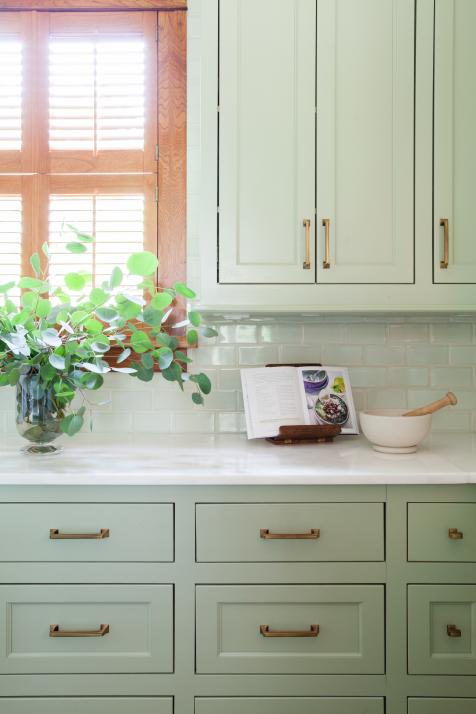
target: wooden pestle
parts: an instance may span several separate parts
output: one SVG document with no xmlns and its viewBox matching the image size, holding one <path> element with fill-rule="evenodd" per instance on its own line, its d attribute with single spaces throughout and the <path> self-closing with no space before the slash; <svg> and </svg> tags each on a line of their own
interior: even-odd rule
<svg viewBox="0 0 476 714">
<path fill-rule="evenodd" d="M 405 413 L 403 416 L 420 416 L 433 413 L 447 406 L 457 404 L 457 398 L 452 392 L 448 392 L 446 396 L 434 402 L 427 405 Z"/>
</svg>

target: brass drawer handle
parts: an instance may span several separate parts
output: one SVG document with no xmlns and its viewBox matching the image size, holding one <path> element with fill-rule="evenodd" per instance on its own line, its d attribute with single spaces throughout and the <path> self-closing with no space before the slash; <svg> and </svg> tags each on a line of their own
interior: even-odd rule
<svg viewBox="0 0 476 714">
<path fill-rule="evenodd" d="M 94 637 L 102 637 L 109 633 L 111 627 L 107 624 L 101 624 L 98 630 L 60 630 L 58 624 L 52 624 L 49 629 L 49 637 L 54 638 Z"/>
<path fill-rule="evenodd" d="M 449 265 L 449 220 L 446 218 L 440 220 L 440 227 L 443 227 L 444 239 L 443 258 L 440 262 L 440 269 L 447 269 Z"/>
<path fill-rule="evenodd" d="M 462 633 L 461 629 L 457 628 L 456 625 L 452 624 L 451 625 L 447 625 L 447 633 L 448 637 L 455 638 L 461 638 L 462 634 Z"/>
<path fill-rule="evenodd" d="M 463 532 L 459 531 L 457 528 L 450 528 L 448 531 L 448 537 L 453 540 L 463 540 L 464 536 Z"/>
<path fill-rule="evenodd" d="M 311 268 L 311 219 L 303 219 L 303 225 L 305 229 L 305 258 L 303 262 L 303 269 L 308 270 Z"/>
<path fill-rule="evenodd" d="M 314 638 L 318 636 L 320 628 L 318 624 L 312 624 L 309 630 L 302 631 L 298 630 L 276 630 L 270 631 L 269 626 L 267 625 L 260 625 L 260 634 L 264 637 L 273 638 L 271 637 L 282 638 L 307 638 L 312 637 Z"/>
<path fill-rule="evenodd" d="M 110 529 L 102 529 L 97 533 L 60 533 L 59 529 L 50 529 L 50 540 L 65 540 L 88 539 L 102 540 L 110 537 Z"/>
<path fill-rule="evenodd" d="M 325 254 L 323 262 L 323 269 L 330 269 L 330 219 L 325 218 L 327 219 L 323 219 L 322 224 L 325 229 Z"/>
<path fill-rule="evenodd" d="M 317 529 L 312 529 L 307 533 L 270 533 L 269 529 L 260 529 L 260 538 L 267 540 L 317 540 L 320 536 L 320 529 L 316 528 Z"/>
</svg>

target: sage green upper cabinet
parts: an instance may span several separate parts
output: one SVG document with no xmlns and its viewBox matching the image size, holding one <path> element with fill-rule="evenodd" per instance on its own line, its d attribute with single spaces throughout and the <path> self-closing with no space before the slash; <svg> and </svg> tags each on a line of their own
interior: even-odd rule
<svg viewBox="0 0 476 714">
<path fill-rule="evenodd" d="M 316 0 L 221 0 L 219 16 L 219 217 L 219 283 L 313 283 L 315 279 L 314 243 L 315 227 L 315 48 Z"/>
<path fill-rule="evenodd" d="M 434 182 L 435 205 L 434 220 L 435 247 L 434 252 L 434 274 L 436 283 L 476 283 L 476 231 L 474 217 L 474 208 L 476 201 L 476 185 L 474 179 L 474 167 L 476 163 L 476 44 L 474 40 L 476 29 L 476 2 L 472 0 L 436 0 L 435 35 L 434 159 L 435 163 Z"/>
<path fill-rule="evenodd" d="M 414 42 L 415 0 L 318 0 L 317 38 L 317 147 L 318 283 L 412 283 L 414 279 L 414 177 L 414 77 L 415 61 Z"/>
</svg>

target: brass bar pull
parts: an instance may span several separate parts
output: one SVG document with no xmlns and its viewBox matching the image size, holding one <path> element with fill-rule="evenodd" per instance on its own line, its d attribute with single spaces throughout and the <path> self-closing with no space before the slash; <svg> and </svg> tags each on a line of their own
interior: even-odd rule
<svg viewBox="0 0 476 714">
<path fill-rule="evenodd" d="M 260 625 L 260 633 L 263 637 L 272 638 L 302 638 L 317 637 L 319 633 L 320 627 L 318 624 L 312 624 L 309 630 L 302 631 L 298 630 L 270 630 L 268 625 Z"/>
<path fill-rule="evenodd" d="M 462 634 L 462 633 L 461 629 L 457 628 L 456 625 L 452 624 L 451 625 L 447 625 L 447 633 L 448 637 L 455 638 L 461 638 Z"/>
<path fill-rule="evenodd" d="M 305 229 L 305 258 L 303 262 L 303 269 L 308 270 L 311 268 L 311 219 L 303 219 L 303 225 Z"/>
<path fill-rule="evenodd" d="M 440 227 L 443 227 L 444 231 L 444 241 L 443 258 L 440 262 L 440 269 L 447 269 L 449 264 L 449 220 L 446 218 L 440 220 Z"/>
<path fill-rule="evenodd" d="M 89 637 L 102 637 L 109 633 L 111 627 L 107 624 L 101 624 L 98 630 L 60 630 L 58 624 L 52 624 L 49 629 L 49 637 L 54 638 L 67 638 L 82 637 L 80 638 Z"/>
<path fill-rule="evenodd" d="M 50 540 L 67 540 L 88 539 L 102 540 L 110 537 L 110 529 L 102 529 L 97 533 L 62 533 L 57 529 L 50 529 Z"/>
<path fill-rule="evenodd" d="M 453 540 L 463 540 L 464 536 L 463 532 L 462 532 L 455 528 L 450 528 L 448 531 L 448 537 Z"/>
<path fill-rule="evenodd" d="M 323 269 L 330 269 L 330 219 L 322 219 L 322 224 L 325 229 L 325 254 L 323 262 Z"/>
<path fill-rule="evenodd" d="M 267 529 L 260 529 L 260 538 L 267 540 L 317 540 L 320 536 L 320 529 L 316 528 L 317 529 L 312 529 L 306 533 L 272 533 Z"/>
</svg>

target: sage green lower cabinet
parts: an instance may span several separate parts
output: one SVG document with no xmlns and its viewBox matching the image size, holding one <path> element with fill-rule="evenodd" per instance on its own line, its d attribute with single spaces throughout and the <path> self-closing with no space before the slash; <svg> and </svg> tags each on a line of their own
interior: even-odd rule
<svg viewBox="0 0 476 714">
<path fill-rule="evenodd" d="M 195 714 L 291 714 L 341 714 L 384 714 L 384 700 L 380 698 L 356 698 L 286 697 L 257 697 L 253 698 L 241 697 L 239 698 L 198 698 L 195 703 Z"/>
<path fill-rule="evenodd" d="M 105 586 L 75 585 L 57 586 L 47 585 L 0 586 L 0 605 L 3 615 L 3 641 L 0 651 L 0 673 L 53 673 L 121 673 L 146 672 L 150 673 L 171 672 L 173 668 L 173 587 L 169 585 L 109 585 Z"/>
<path fill-rule="evenodd" d="M 12 698 L 0 699 L 0 708 L 1 714 L 173 714 L 173 699 L 169 697 L 139 698 L 125 697 L 121 698 L 109 697 L 92 698 L 88 697 L 74 698 Z"/>
<path fill-rule="evenodd" d="M 444 698 L 438 699 L 430 698 L 424 699 L 410 699 L 408 705 L 408 714 L 474 714 L 476 711 L 476 699 Z"/>
<path fill-rule="evenodd" d="M 476 585 L 410 585 L 408 589 L 409 673 L 422 674 L 476 675 L 476 633 L 474 627 L 476 615 Z"/>
<path fill-rule="evenodd" d="M 476 714 L 476 486 L 468 485 L 381 485 L 110 486 L 0 486 L 0 714 Z"/>
<path fill-rule="evenodd" d="M 382 503 L 332 503 L 226 504 L 198 504 L 196 510 L 197 550 L 197 561 L 205 562 L 343 561 L 384 561 L 384 510 Z M 287 538 L 293 534 L 304 536 L 314 534 L 314 538 Z"/>
<path fill-rule="evenodd" d="M 367 673 L 376 674 L 384 672 L 384 588 L 378 585 L 288 586 L 212 586 L 197 586 L 196 668 L 198 673 L 303 674 L 362 674 Z"/>
</svg>

